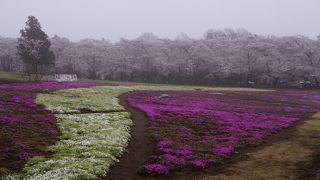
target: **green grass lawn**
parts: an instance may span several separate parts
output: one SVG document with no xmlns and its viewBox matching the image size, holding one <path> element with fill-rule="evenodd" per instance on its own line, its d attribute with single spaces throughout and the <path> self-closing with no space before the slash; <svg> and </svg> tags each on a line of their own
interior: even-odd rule
<svg viewBox="0 0 320 180">
<path fill-rule="evenodd" d="M 99 80 L 95 80 L 89 79 L 81 78 L 77 80 L 80 82 L 96 82 L 101 83 L 122 84 L 130 84 L 138 86 L 143 88 L 144 87 L 148 89 L 149 88 L 153 89 L 157 87 L 163 87 L 161 88 L 165 90 L 165 89 L 182 90 L 219 90 L 223 91 L 227 90 L 236 91 L 270 91 L 271 89 L 254 88 L 236 87 L 229 87 L 209 86 L 199 86 L 185 85 L 165 84 L 148 83 L 134 82 L 123 82 L 119 81 Z M 17 73 L 0 71 L 0 79 L 5 79 L 13 81 L 30 82 L 28 78 Z M 43 81 L 54 81 L 54 77 L 53 75 L 51 76 L 45 76 L 43 77 Z"/>
<path fill-rule="evenodd" d="M 22 74 L 12 72 L 8 72 L 0 71 L 0 79 L 12 81 L 29 82 L 30 82 L 29 78 L 27 76 L 23 76 Z M 43 79 L 43 81 L 50 81 L 54 80 L 53 76 L 44 76 Z"/>
</svg>

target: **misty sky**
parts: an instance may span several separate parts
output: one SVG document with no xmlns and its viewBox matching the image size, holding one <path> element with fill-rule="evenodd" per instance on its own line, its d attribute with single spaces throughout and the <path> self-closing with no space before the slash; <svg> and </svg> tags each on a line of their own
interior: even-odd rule
<svg viewBox="0 0 320 180">
<path fill-rule="evenodd" d="M 282 36 L 291 35 L 305 35 L 313 39 L 320 34 L 320 0 L 0 0 L 0 36 L 5 37 L 19 37 L 19 30 L 23 28 L 28 15 L 33 15 L 38 18 L 43 28 L 49 36 L 57 35 L 69 38 L 71 40 L 76 41 L 87 37 L 98 39 L 105 38 L 116 42 L 121 37 L 132 39 L 144 32 L 151 32 L 161 37 L 175 38 L 181 32 L 187 33 L 190 37 L 199 38 L 203 36 L 203 33 L 209 29 L 242 28 L 257 34 Z"/>
</svg>

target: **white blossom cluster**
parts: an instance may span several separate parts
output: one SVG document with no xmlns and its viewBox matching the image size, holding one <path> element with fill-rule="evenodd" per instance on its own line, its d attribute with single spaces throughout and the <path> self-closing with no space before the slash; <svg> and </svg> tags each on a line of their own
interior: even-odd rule
<svg viewBox="0 0 320 180">
<path fill-rule="evenodd" d="M 100 86 L 102 87 L 87 88 L 71 89 L 67 90 L 63 90 L 48 94 L 39 94 L 37 97 L 37 103 L 44 104 L 47 108 L 51 110 L 55 113 L 80 113 L 80 109 L 87 108 L 91 110 L 96 112 L 107 111 L 124 111 L 124 109 L 118 102 L 117 96 L 123 93 L 127 92 L 132 88 L 128 87 L 108 86 Z"/>
</svg>

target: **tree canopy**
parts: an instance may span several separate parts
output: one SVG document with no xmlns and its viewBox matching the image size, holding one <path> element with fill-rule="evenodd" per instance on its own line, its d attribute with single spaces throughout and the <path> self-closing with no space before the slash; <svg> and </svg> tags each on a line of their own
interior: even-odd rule
<svg viewBox="0 0 320 180">
<path fill-rule="evenodd" d="M 38 19 L 33 16 L 29 16 L 26 23 L 26 27 L 20 31 L 21 36 L 18 40 L 17 53 L 23 61 L 25 65 L 25 71 L 30 75 L 34 75 L 34 80 L 38 81 L 41 80 L 42 75 L 48 71 L 49 67 L 53 67 L 55 58 L 54 53 L 50 49 L 51 44 L 47 35 L 42 29 Z"/>
</svg>

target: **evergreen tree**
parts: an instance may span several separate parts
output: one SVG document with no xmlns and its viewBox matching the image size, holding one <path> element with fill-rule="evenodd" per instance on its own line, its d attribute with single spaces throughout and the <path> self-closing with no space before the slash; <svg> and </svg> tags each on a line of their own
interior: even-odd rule
<svg viewBox="0 0 320 180">
<path fill-rule="evenodd" d="M 41 26 L 37 18 L 33 16 L 29 16 L 26 23 L 26 27 L 20 31 L 21 36 L 18 40 L 17 52 L 20 57 L 23 61 L 25 65 L 25 70 L 29 76 L 32 77 L 36 81 L 41 81 L 43 74 L 48 74 L 50 70 L 54 65 L 55 58 L 54 54 L 50 49 L 51 44 L 46 33 L 42 31 Z"/>
</svg>

